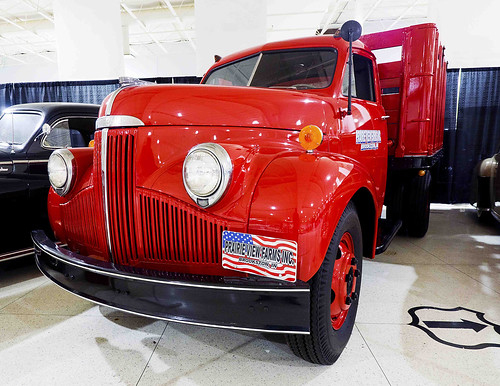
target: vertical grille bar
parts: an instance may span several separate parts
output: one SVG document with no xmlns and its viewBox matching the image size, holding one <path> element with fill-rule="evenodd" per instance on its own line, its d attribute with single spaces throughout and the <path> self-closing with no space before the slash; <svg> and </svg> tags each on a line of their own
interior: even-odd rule
<svg viewBox="0 0 500 386">
<path fill-rule="evenodd" d="M 134 158 L 135 146 L 135 134 L 133 130 L 122 130 L 107 133 L 107 140 L 104 144 L 107 153 L 103 157 L 103 170 L 105 170 L 105 184 L 104 189 L 106 193 L 105 202 L 108 221 L 109 235 L 109 243 L 113 258 L 118 263 L 127 265 L 138 259 L 137 237 L 135 229 L 136 225 L 134 210 L 134 203 L 135 185 L 134 181 L 135 171 L 135 162 Z"/>
</svg>

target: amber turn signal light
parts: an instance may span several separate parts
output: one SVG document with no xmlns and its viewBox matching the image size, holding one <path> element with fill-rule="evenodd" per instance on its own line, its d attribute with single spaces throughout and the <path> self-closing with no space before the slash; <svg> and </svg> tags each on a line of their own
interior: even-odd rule
<svg viewBox="0 0 500 386">
<path fill-rule="evenodd" d="M 301 145 L 305 150 L 309 152 L 317 148 L 322 142 L 323 138 L 323 134 L 320 128 L 314 125 L 307 125 L 300 131 L 299 136 L 299 141 Z"/>
<path fill-rule="evenodd" d="M 88 145 L 88 147 L 89 147 L 93 148 L 94 146 L 94 140 L 93 139 L 91 140 L 90 141 Z"/>
</svg>

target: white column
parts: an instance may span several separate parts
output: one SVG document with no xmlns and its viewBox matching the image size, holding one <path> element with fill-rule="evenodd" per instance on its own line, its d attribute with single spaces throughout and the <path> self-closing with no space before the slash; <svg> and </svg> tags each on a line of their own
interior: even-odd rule
<svg viewBox="0 0 500 386">
<path fill-rule="evenodd" d="M 223 57 L 228 54 L 257 45 L 266 43 L 267 27 L 267 9 L 265 0 L 195 0 L 196 33 L 197 61 L 198 75 L 203 75 L 214 62 L 214 55 L 219 55 Z"/>
<path fill-rule="evenodd" d="M 124 75 L 124 66 L 120 4 L 120 0 L 54 0 L 53 5 L 57 46 L 57 51 L 59 71 L 59 79 L 64 80 L 79 80 L 112 79 Z"/>
</svg>

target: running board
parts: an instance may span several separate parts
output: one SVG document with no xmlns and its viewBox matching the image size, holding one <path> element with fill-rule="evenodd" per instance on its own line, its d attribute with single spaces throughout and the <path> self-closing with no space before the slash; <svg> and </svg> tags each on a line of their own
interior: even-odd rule
<svg viewBox="0 0 500 386">
<path fill-rule="evenodd" d="M 379 218 L 378 223 L 378 230 L 376 251 L 375 254 L 380 254 L 386 251 L 392 241 L 403 224 L 401 220 L 391 220 L 387 219 Z"/>
</svg>

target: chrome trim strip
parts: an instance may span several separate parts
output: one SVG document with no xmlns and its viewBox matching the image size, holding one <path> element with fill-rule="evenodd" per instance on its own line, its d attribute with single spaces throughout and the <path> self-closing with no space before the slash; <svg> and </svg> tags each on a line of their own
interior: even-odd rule
<svg viewBox="0 0 500 386">
<path fill-rule="evenodd" d="M 111 114 L 112 105 L 113 105 L 115 99 L 118 94 L 123 88 L 122 89 L 121 87 L 116 90 L 112 92 L 110 97 L 108 101 L 106 106 L 105 113 L 106 116 Z"/>
<path fill-rule="evenodd" d="M 96 129 L 116 127 L 129 127 L 144 126 L 145 124 L 138 118 L 133 116 L 119 115 L 109 115 L 100 117 L 96 121 Z"/>
<path fill-rule="evenodd" d="M 27 252 L 23 254 L 16 255 L 9 257 L 4 258 L 0 256 L 0 263 L 8 261 L 13 260 L 24 257 L 32 255 L 34 255 L 34 250 L 30 251 L 32 252 Z"/>
<path fill-rule="evenodd" d="M 0 262 L 8 261 L 11 260 L 22 257 L 28 256 L 34 254 L 34 248 L 25 248 L 27 249 L 23 249 L 15 251 L 2 254 L 0 254 Z"/>
<path fill-rule="evenodd" d="M 111 248 L 110 226 L 109 221 L 108 199 L 107 184 L 107 143 L 108 129 L 106 128 L 101 131 L 101 174 L 103 193 L 103 204 L 105 219 L 105 226 L 107 242 L 108 250 L 112 261 L 113 259 Z"/>
<path fill-rule="evenodd" d="M 44 160 L 17 160 L 1 162 L 0 161 L 0 165 L 5 165 L 5 164 L 9 165 L 16 164 L 21 164 L 40 163 L 47 163 L 48 161 L 48 159 Z"/>
<path fill-rule="evenodd" d="M 0 263 L 3 262 L 35 254 L 35 251 L 33 247 L 29 248 L 27 248 L 1 254 L 0 255 Z M 59 242 L 55 243 L 60 247 L 65 247 L 68 245 L 66 244 L 62 244 Z"/>
<path fill-rule="evenodd" d="M 95 300 L 91 300 L 76 293 L 71 291 L 55 282 L 41 269 L 37 259 L 35 259 L 37 265 L 42 274 L 50 280 L 59 287 L 72 294 L 80 298 L 98 305 L 125 312 L 131 314 L 158 320 L 164 320 L 168 322 L 180 323 L 185 324 L 205 327 L 209 327 L 234 330 L 250 331 L 268 333 L 298 334 L 305 335 L 310 335 L 310 332 L 296 331 L 267 330 L 261 329 L 255 329 L 240 327 L 215 325 L 206 323 L 194 322 L 185 321 L 150 315 L 136 312 L 103 303 Z"/>
</svg>

